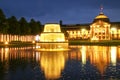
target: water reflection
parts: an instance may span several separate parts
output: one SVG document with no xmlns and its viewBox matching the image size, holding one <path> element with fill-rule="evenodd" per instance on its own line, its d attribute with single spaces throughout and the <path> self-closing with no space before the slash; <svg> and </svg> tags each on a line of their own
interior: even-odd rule
<svg viewBox="0 0 120 80">
<path fill-rule="evenodd" d="M 92 64 L 97 67 L 97 68 L 100 72 L 102 76 L 104 72 L 104 71 L 109 63 L 110 63 L 110 53 L 109 55 L 110 48 L 109 47 L 101 46 L 94 46 L 90 47 L 91 49 L 90 54 L 89 52 L 90 58 L 90 60 L 91 64 Z"/>
<path fill-rule="evenodd" d="M 82 60 L 82 64 L 86 64 L 86 47 L 85 46 L 81 46 L 81 50 Z"/>
<path fill-rule="evenodd" d="M 56 79 L 60 78 L 61 73 L 64 68 L 65 64 L 65 55 L 67 55 L 62 52 L 44 52 L 42 53 L 41 54 L 41 60 L 40 61 L 41 67 L 44 72 L 46 79 Z"/>
<path fill-rule="evenodd" d="M 113 66 L 116 66 L 116 62 L 117 52 L 117 47 L 113 46 L 115 47 L 111 47 L 111 62 Z"/>
<path fill-rule="evenodd" d="M 0 48 L 0 80 L 22 80 L 26 77 L 22 77 L 22 76 L 27 74 L 23 72 L 28 72 L 23 70 L 26 69 L 30 60 L 31 62 L 33 58 L 32 55 L 35 53 L 33 52 L 31 47 L 22 47 L 24 48 L 20 47 L 22 48 Z M 26 75 L 27 79 L 30 79 L 27 77 Z M 29 54 L 30 53 L 32 54 Z"/>
<path fill-rule="evenodd" d="M 119 67 L 117 67 L 119 65 L 119 63 L 117 63 L 117 59 L 119 62 L 120 58 L 120 47 L 118 46 L 106 46 L 108 47 L 104 46 L 80 46 L 78 47 L 74 47 L 79 49 L 76 50 L 78 51 L 70 51 L 72 52 L 71 56 L 72 55 L 71 57 L 76 56 L 73 58 L 76 60 L 81 60 L 82 62 L 82 66 L 83 64 L 85 65 L 87 61 L 90 61 L 90 65 L 91 64 L 98 69 L 99 73 L 100 71 L 101 76 L 106 76 L 104 75 L 109 76 L 105 74 L 108 73 L 107 69 L 111 67 L 111 70 L 113 70 L 111 74 L 110 72 L 109 75 L 115 73 L 117 74 L 115 75 L 120 74 L 117 72 L 119 72 Z M 114 69 L 116 69 L 117 68 L 115 68 L 116 66 L 118 69 L 118 71 Z M 74 55 L 79 55 L 80 55 L 79 57 Z M 80 53 L 79 51 L 80 48 Z"/>
<path fill-rule="evenodd" d="M 108 80 L 113 78 L 116 79 L 120 79 L 120 46 L 70 46 L 71 50 L 69 51 L 63 52 L 57 51 L 59 52 L 38 52 L 34 51 L 32 47 L 14 48 L 0 48 L 0 79 L 3 80 L 39 80 L 52 79 L 71 80 L 77 80 L 84 79 L 89 80 L 108 79 Z"/>
</svg>

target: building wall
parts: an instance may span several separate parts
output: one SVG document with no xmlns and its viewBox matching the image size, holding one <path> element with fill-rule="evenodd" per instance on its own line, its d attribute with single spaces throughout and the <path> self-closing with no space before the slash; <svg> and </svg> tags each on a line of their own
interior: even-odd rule
<svg viewBox="0 0 120 80">
<path fill-rule="evenodd" d="M 20 41 L 27 42 L 31 42 L 35 40 L 35 35 L 14 35 L 4 34 L 0 34 L 0 42 L 5 42 L 5 41 L 9 42 L 14 41 Z"/>
<path fill-rule="evenodd" d="M 85 29 L 80 29 L 82 30 L 67 30 L 67 32 L 69 35 L 68 39 L 70 40 L 81 39 L 89 39 L 90 37 L 89 33 L 91 32 Z"/>
<path fill-rule="evenodd" d="M 96 35 L 97 35 L 99 40 L 119 40 L 120 38 L 120 22 L 116 23 L 117 22 L 111 23 L 110 24 L 106 23 L 105 24 L 102 28 L 98 26 L 100 26 L 101 25 L 92 24 L 88 26 L 86 25 L 87 28 L 90 27 L 90 29 L 87 29 L 82 26 L 74 26 L 76 25 L 72 26 L 74 28 L 70 29 L 69 27 L 66 28 L 66 32 L 67 32 L 69 36 L 68 37 L 69 40 L 83 40 L 88 39 L 89 40 L 95 36 Z M 98 28 L 98 32 L 97 30 Z M 105 32 L 102 32 L 103 31 Z"/>
<path fill-rule="evenodd" d="M 111 39 L 110 36 L 110 24 L 102 21 L 99 21 L 95 23 L 94 22 L 91 26 L 90 24 L 90 39 L 93 40 L 110 40 Z"/>
</svg>

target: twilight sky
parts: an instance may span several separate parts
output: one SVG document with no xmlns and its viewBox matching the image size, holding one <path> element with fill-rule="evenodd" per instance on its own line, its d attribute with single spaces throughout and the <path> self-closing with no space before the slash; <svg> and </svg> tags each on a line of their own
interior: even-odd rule
<svg viewBox="0 0 120 80">
<path fill-rule="evenodd" d="M 20 17 L 25 17 L 29 22 L 31 18 L 35 18 L 33 19 L 38 20 L 43 24 L 48 23 L 59 23 L 60 20 L 64 21 L 63 22 L 63 24 L 76 24 L 87 23 L 91 23 L 95 17 L 99 14 L 100 10 L 100 5 L 103 5 L 104 9 L 103 11 L 105 15 L 107 15 L 110 19 L 111 22 L 119 21 L 120 23 L 120 0 L 0 0 L 0 7 L 4 12 L 7 18 L 8 17 L 15 15 L 19 21 Z"/>
</svg>

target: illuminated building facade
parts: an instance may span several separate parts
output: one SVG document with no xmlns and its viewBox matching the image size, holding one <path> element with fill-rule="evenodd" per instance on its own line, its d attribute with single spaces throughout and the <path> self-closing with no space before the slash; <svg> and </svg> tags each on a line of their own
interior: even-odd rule
<svg viewBox="0 0 120 80">
<path fill-rule="evenodd" d="M 90 39 L 93 40 L 110 40 L 110 27 L 109 18 L 106 16 L 101 12 L 97 17 L 96 16 L 93 22 L 90 26 Z"/>
<path fill-rule="evenodd" d="M 66 30 L 67 34 L 69 35 L 66 37 L 70 40 L 81 40 L 79 39 L 84 40 L 107 40 L 120 39 L 120 22 L 110 22 L 109 18 L 105 15 L 104 14 L 103 12 L 99 12 L 101 13 L 97 16 L 95 18 L 91 24 L 90 23 L 86 24 L 82 24 L 70 25 L 62 25 L 62 29 Z"/>
</svg>

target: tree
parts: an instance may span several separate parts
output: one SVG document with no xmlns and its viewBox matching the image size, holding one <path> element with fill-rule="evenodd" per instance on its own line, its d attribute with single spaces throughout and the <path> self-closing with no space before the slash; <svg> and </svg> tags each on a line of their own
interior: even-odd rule
<svg viewBox="0 0 120 80">
<path fill-rule="evenodd" d="M 5 32 L 4 33 L 8 30 L 6 30 L 8 26 L 7 23 L 6 18 L 2 10 L 0 8 L 0 33 L 1 33 Z"/>
<path fill-rule="evenodd" d="M 30 34 L 31 30 L 28 24 L 28 23 L 24 17 L 22 17 L 19 21 L 21 33 L 21 35 L 25 35 Z"/>
<path fill-rule="evenodd" d="M 1 8 L 0 10 L 0 22 L 6 19 L 6 18 Z"/>
<path fill-rule="evenodd" d="M 39 32 L 37 33 L 41 33 L 43 31 L 44 27 L 41 23 L 42 22 L 38 21 L 37 22 L 39 28 Z"/>
<path fill-rule="evenodd" d="M 31 29 L 31 34 L 35 35 L 40 33 L 41 31 L 41 26 L 40 22 L 37 22 L 33 19 L 32 18 L 29 24 L 29 25 Z"/>
<path fill-rule="evenodd" d="M 18 35 L 27 35 L 31 34 L 35 35 L 40 33 L 41 31 L 42 33 L 43 28 L 40 22 L 38 21 L 33 20 L 35 19 L 30 19 L 32 20 L 28 23 L 24 17 L 21 17 L 19 21 L 17 20 L 15 16 L 11 16 L 10 18 L 6 19 L 6 17 L 1 9 L 0 10 L 0 33 L 5 34 L 11 34 L 15 35 L 13 34 Z"/>
<path fill-rule="evenodd" d="M 15 34 L 19 35 L 20 33 L 20 25 L 17 20 L 15 16 L 10 16 L 12 17 L 8 18 L 9 28 L 9 32 L 7 33 L 11 34 Z"/>
<path fill-rule="evenodd" d="M 3 22 L 5 23 L 2 24 L 2 28 L 1 32 L 4 34 L 8 34 L 9 25 L 8 24 L 7 20 Z"/>
</svg>

